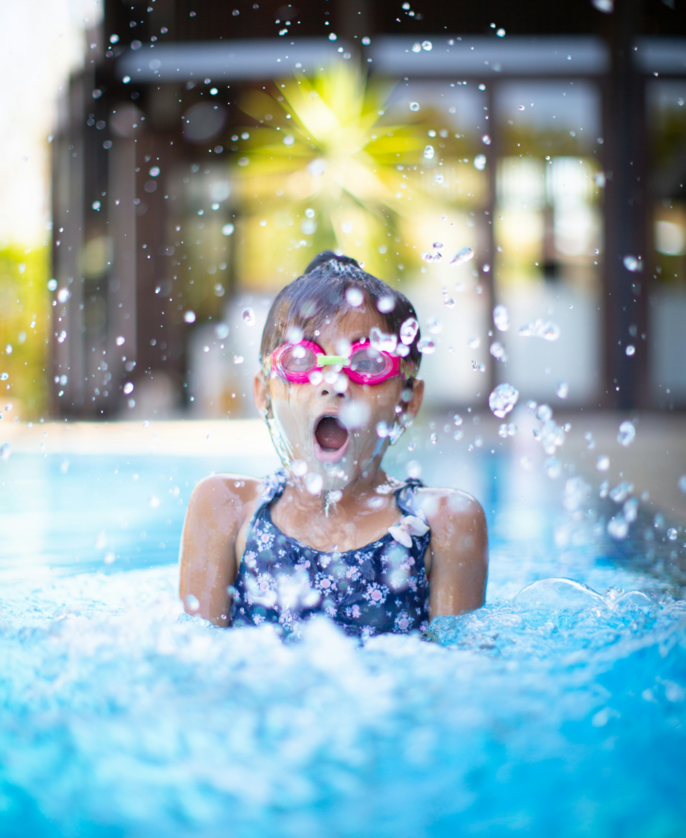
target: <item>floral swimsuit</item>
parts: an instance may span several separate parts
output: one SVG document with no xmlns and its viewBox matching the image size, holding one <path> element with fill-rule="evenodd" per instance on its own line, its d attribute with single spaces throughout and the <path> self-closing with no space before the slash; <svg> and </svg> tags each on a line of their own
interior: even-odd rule
<svg viewBox="0 0 686 838">
<path fill-rule="evenodd" d="M 235 626 L 258 625 L 266 622 L 276 624 L 284 635 L 299 634 L 299 624 L 317 614 L 329 615 L 349 636 L 365 637 L 387 632 L 406 633 L 427 628 L 429 587 L 423 559 L 432 536 L 425 517 L 416 502 L 416 489 L 423 484 L 417 480 L 410 480 L 395 491 L 396 503 L 405 516 L 378 540 L 359 549 L 343 552 L 320 552 L 306 546 L 281 532 L 272 521 L 271 504 L 281 496 L 287 484 L 287 474 L 281 470 L 266 479 L 264 492 L 249 527 L 244 553 L 236 580 L 230 591 L 232 597 L 231 624 Z"/>
</svg>

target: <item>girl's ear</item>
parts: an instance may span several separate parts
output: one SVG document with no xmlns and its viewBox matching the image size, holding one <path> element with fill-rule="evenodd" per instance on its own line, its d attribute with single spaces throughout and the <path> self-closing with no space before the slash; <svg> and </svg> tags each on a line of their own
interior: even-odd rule
<svg viewBox="0 0 686 838">
<path fill-rule="evenodd" d="M 269 401 L 269 397 L 267 391 L 267 384 L 261 371 L 255 374 L 254 383 L 254 400 L 257 408 L 261 415 L 266 418 Z"/>
<path fill-rule="evenodd" d="M 416 416 L 422 404 L 424 391 L 424 381 L 420 379 L 413 379 L 411 399 L 406 403 L 405 412 L 408 417 L 413 420 Z"/>
</svg>

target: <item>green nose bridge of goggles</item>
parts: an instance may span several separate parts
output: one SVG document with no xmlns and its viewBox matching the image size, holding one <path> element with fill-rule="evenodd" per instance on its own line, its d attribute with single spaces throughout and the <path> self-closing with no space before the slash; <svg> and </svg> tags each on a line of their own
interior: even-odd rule
<svg viewBox="0 0 686 838">
<path fill-rule="evenodd" d="M 348 366 L 350 363 L 350 359 L 344 356 L 317 354 L 316 359 L 317 366 L 335 365 Z"/>
</svg>

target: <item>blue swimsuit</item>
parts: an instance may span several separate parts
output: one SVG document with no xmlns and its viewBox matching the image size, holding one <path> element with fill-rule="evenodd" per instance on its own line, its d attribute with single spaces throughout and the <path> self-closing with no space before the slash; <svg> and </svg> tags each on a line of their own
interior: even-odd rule
<svg viewBox="0 0 686 838">
<path fill-rule="evenodd" d="M 320 552 L 303 545 L 280 531 L 271 520 L 271 504 L 281 496 L 287 484 L 287 475 L 281 470 L 265 480 L 265 489 L 249 526 L 245 549 L 236 580 L 232 588 L 231 624 L 235 626 L 258 625 L 266 622 L 276 624 L 285 635 L 298 634 L 299 624 L 317 614 L 328 614 L 348 635 L 363 637 L 389 632 L 404 633 L 427 628 L 429 587 L 423 559 L 432 536 L 423 513 L 416 503 L 416 489 L 423 484 L 417 480 L 410 480 L 395 491 L 396 503 L 404 515 L 399 524 L 376 541 L 357 550 L 342 552 Z"/>
</svg>

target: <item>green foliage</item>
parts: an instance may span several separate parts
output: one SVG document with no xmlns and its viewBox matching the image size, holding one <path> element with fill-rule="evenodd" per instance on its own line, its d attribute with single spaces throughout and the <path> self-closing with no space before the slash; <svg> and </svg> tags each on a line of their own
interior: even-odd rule
<svg viewBox="0 0 686 838">
<path fill-rule="evenodd" d="M 48 405 L 48 360 L 50 320 L 50 295 L 47 287 L 49 263 L 49 250 L 47 246 L 26 250 L 12 245 L 0 250 L 0 374 L 7 373 L 8 379 L 0 382 L 0 412 L 5 413 L 5 421 L 16 415 L 23 419 L 32 419 L 44 414 Z M 12 413 L 4 411 L 7 404 L 12 404 Z"/>
</svg>

